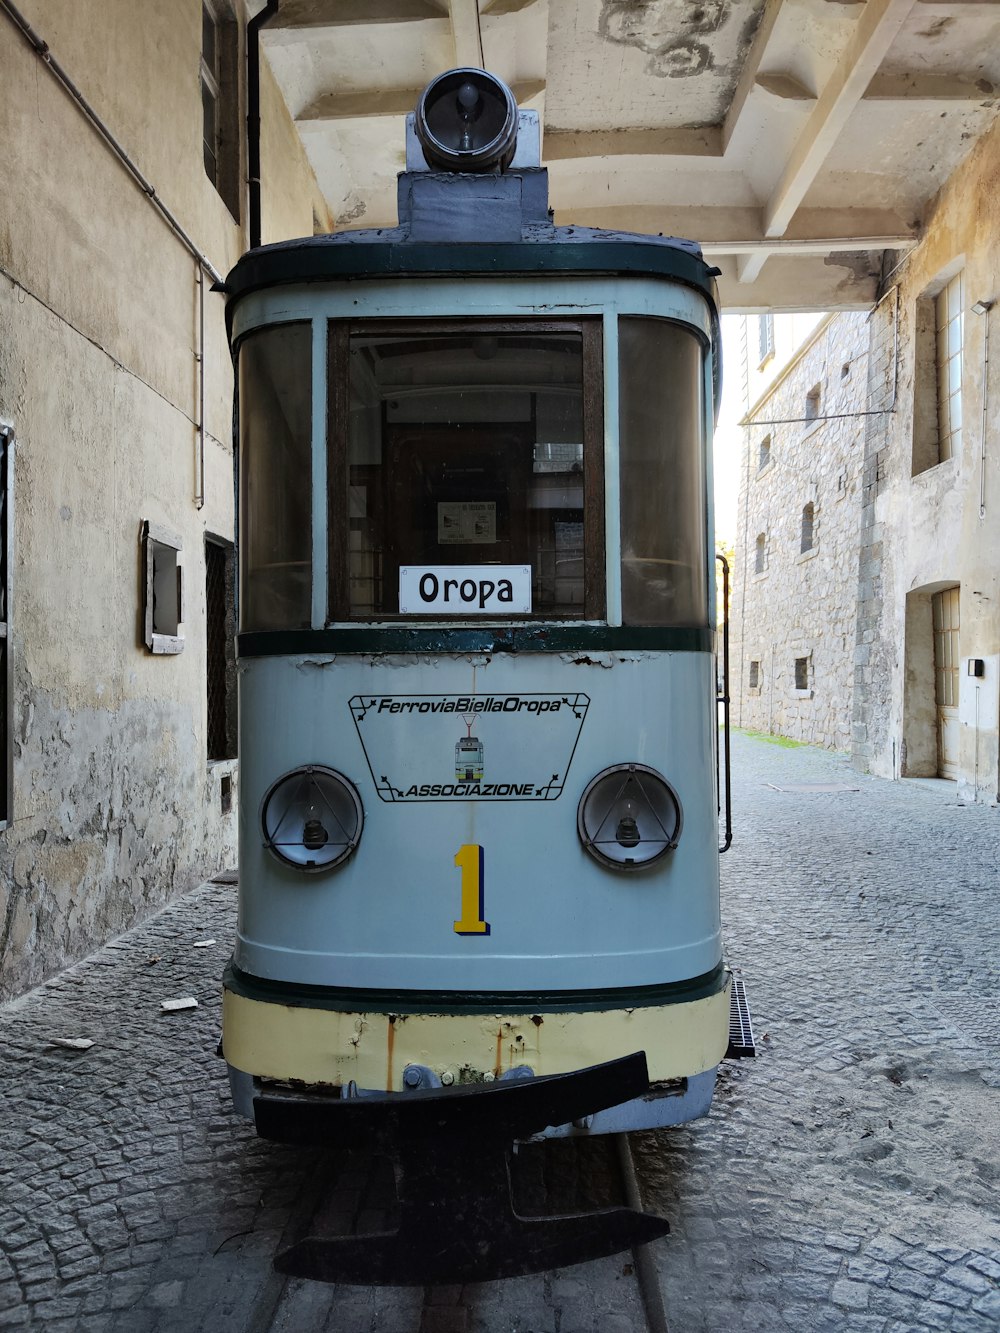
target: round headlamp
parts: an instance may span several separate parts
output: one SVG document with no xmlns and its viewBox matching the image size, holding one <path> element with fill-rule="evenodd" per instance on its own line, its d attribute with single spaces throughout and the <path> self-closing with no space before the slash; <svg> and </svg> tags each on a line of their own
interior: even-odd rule
<svg viewBox="0 0 1000 1333">
<path fill-rule="evenodd" d="M 479 68 L 458 68 L 440 75 L 423 90 L 415 112 L 415 130 L 426 160 L 431 167 L 451 172 L 486 172 L 507 167 L 515 151 L 518 127 L 518 109 L 512 93 L 500 79 Z"/>
<path fill-rule="evenodd" d="M 667 780 L 654 769 L 638 763 L 626 763 L 607 768 L 594 777 L 583 793 L 578 808 L 578 832 L 584 847 L 599 863 L 614 869 L 637 870 L 652 864 L 675 848 L 681 831 L 682 815 L 679 799 Z"/>
<path fill-rule="evenodd" d="M 360 795 L 348 779 L 331 768 L 316 765 L 299 768 L 279 778 L 266 793 L 261 808 L 261 820 L 265 846 L 283 863 L 308 872 L 325 871 L 339 865 L 354 851 L 361 837 L 364 818 Z"/>
</svg>

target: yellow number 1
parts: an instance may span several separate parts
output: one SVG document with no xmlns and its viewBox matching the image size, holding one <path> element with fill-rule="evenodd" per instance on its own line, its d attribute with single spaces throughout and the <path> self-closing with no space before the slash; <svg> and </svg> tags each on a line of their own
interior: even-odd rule
<svg viewBox="0 0 1000 1333">
<path fill-rule="evenodd" d="M 454 863 L 461 871 L 461 918 L 454 922 L 454 931 L 461 935 L 490 935 L 490 924 L 483 919 L 484 905 L 484 849 L 480 844 L 465 844 L 454 857 Z"/>
</svg>

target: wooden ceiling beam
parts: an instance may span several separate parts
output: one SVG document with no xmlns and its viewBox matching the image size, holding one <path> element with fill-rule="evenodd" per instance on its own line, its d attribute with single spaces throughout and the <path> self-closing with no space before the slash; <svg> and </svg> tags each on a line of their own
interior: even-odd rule
<svg viewBox="0 0 1000 1333">
<path fill-rule="evenodd" d="M 448 0 L 449 12 L 455 51 L 455 67 L 469 67 L 484 68 L 484 62 L 478 0 Z"/>
<path fill-rule="evenodd" d="M 633 129 L 589 131 L 556 130 L 545 129 L 543 143 L 543 157 L 545 162 L 629 156 L 689 157 L 722 157 L 721 131 L 718 126 L 696 129 Z"/>
<path fill-rule="evenodd" d="M 312 121 L 336 121 L 368 118 L 402 116 L 415 109 L 424 87 L 381 90 L 374 89 L 348 94 L 324 94 L 317 98 L 298 115 L 297 122 Z M 515 83 L 511 89 L 520 107 L 544 91 L 545 85 L 542 80 Z"/>
<path fill-rule="evenodd" d="M 754 89 L 759 71 L 776 25 L 784 0 L 766 0 L 765 7 L 748 55 L 743 64 L 733 97 L 722 126 L 722 144 L 723 152 L 727 151 L 745 110 L 750 96 Z"/>
<path fill-rule="evenodd" d="M 764 232 L 769 238 L 783 234 L 880 65 L 914 5 L 915 0 L 868 0 L 857 19 L 854 31 L 807 121 L 765 209 Z"/>
</svg>

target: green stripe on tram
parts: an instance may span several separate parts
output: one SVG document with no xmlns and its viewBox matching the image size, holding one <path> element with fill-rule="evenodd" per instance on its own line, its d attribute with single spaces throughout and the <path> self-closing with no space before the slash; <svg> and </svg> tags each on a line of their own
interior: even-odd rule
<svg viewBox="0 0 1000 1333">
<path fill-rule="evenodd" d="M 436 1014 L 452 1015 L 479 1014 L 571 1013 L 653 1007 L 692 1002 L 710 997 L 724 990 L 728 975 L 721 960 L 712 971 L 684 981 L 649 986 L 577 990 L 478 992 L 365 989 L 328 987 L 253 977 L 230 962 L 224 974 L 224 988 L 248 1000 L 285 1006 L 353 1013 Z"/>
<path fill-rule="evenodd" d="M 238 635 L 238 651 L 241 658 L 287 656 L 304 653 L 361 654 L 413 653 L 418 654 L 552 652 L 624 652 L 635 651 L 705 653 L 714 651 L 714 631 L 706 627 L 610 627 L 601 625 L 567 626 L 549 623 L 506 627 L 438 627 L 370 626 L 243 632 Z"/>
</svg>

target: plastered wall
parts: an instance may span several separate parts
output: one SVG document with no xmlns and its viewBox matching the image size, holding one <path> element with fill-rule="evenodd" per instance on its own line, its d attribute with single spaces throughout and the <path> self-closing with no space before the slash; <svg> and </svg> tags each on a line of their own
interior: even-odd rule
<svg viewBox="0 0 1000 1333">
<path fill-rule="evenodd" d="M 5 16 L 0 16 L 0 74 L 6 122 L 0 141 L 0 418 L 16 435 L 12 635 L 14 666 L 12 824 L 0 833 L 0 999 L 19 993 L 119 932 L 211 872 L 235 863 L 236 810 L 222 810 L 220 778 L 238 779 L 236 761 L 207 762 L 204 536 L 233 537 L 232 376 L 220 295 L 205 291 L 205 502 L 197 506 L 199 397 L 197 264 Z M 96 6 L 64 0 L 20 0 L 19 8 L 203 254 L 224 274 L 245 249 L 245 210 L 235 222 L 203 170 L 199 71 L 202 8 L 198 0 L 153 7 L 115 0 Z M 312 232 L 314 215 L 326 220 L 308 166 L 265 63 L 262 81 L 264 241 Z M 180 536 L 184 584 L 183 653 L 153 657 L 142 644 L 143 586 L 140 529 L 146 519 Z"/>
<path fill-rule="evenodd" d="M 996 802 L 998 786 L 998 702 L 1000 695 L 1000 306 L 992 312 L 989 382 L 984 379 L 987 319 L 972 312 L 973 302 L 1000 298 L 1000 126 L 979 142 L 940 193 L 927 219 L 924 238 L 896 272 L 901 320 L 897 411 L 873 422 L 866 444 L 866 493 L 860 557 L 873 576 L 859 583 L 859 652 L 865 637 L 855 682 L 854 756 L 857 764 L 882 776 L 926 776 L 936 772 L 936 711 L 930 653 L 930 598 L 935 591 L 956 585 L 960 588 L 958 798 Z M 932 368 L 922 350 L 922 298 L 959 269 L 963 273 L 962 443 L 953 458 L 937 463 L 927 457 L 925 400 Z M 970 658 L 983 661 L 982 676 L 969 674 Z"/>
</svg>

